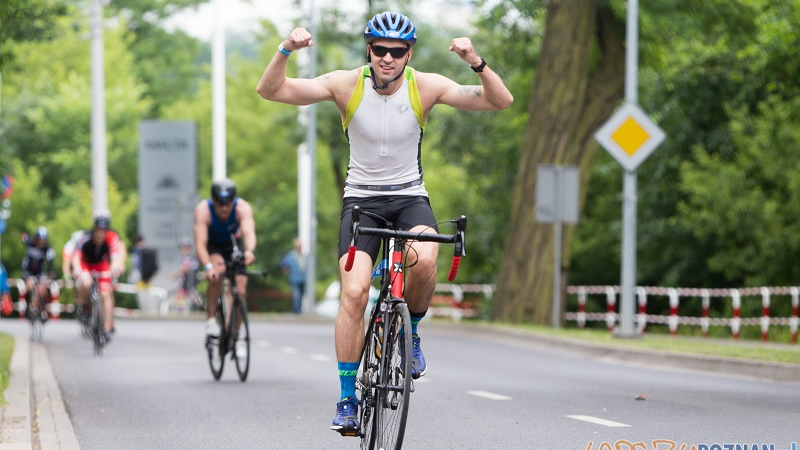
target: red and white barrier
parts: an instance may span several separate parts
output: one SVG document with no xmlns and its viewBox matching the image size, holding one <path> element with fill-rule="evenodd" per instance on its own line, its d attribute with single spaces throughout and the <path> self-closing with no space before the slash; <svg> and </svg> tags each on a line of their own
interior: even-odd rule
<svg viewBox="0 0 800 450">
<path fill-rule="evenodd" d="M 731 321 L 731 326 L 732 334 L 734 339 L 738 339 L 740 334 L 741 320 L 740 314 L 741 304 L 741 297 L 739 289 L 733 289 L 731 292 L 733 313 L 733 317 Z"/>
<path fill-rule="evenodd" d="M 58 282 L 55 280 L 51 280 L 49 289 L 50 293 L 50 302 L 47 306 L 50 319 L 58 320 L 62 311 L 62 306 L 60 302 L 60 290 Z"/>
<path fill-rule="evenodd" d="M 762 334 L 762 341 L 767 341 L 769 332 L 770 320 L 770 292 L 768 288 L 762 286 L 761 290 L 762 300 L 762 316 L 760 321 L 760 325 Z"/>
<path fill-rule="evenodd" d="M 727 289 L 648 287 L 638 286 L 637 290 L 638 302 L 638 312 L 636 316 L 637 329 L 643 333 L 648 323 L 664 324 L 668 326 L 670 334 L 677 334 L 677 328 L 682 325 L 699 326 L 703 335 L 708 337 L 710 326 L 729 327 L 734 340 L 740 338 L 742 326 L 754 327 L 759 326 L 763 340 L 768 341 L 770 329 L 775 326 L 787 326 L 791 333 L 791 342 L 798 343 L 800 327 L 800 287 L 758 287 L 735 289 Z M 595 321 L 603 321 L 612 330 L 609 324 L 615 324 L 618 319 L 616 297 L 621 291 L 619 286 L 598 286 L 567 286 L 566 294 L 578 294 L 579 299 L 580 327 L 585 327 L 586 322 Z M 646 310 L 647 301 L 653 296 L 667 297 L 669 302 L 669 315 L 647 315 Z M 679 308 L 682 298 L 700 298 L 702 309 L 701 317 L 680 315 Z M 731 317 L 710 317 L 711 297 L 730 301 L 732 310 Z M 759 297 L 761 306 L 759 315 L 752 317 L 742 317 L 742 304 L 743 298 Z M 775 317 L 775 297 L 790 297 L 792 311 L 789 317 Z M 604 295 L 607 306 L 606 312 L 586 312 L 588 306 L 588 298 L 592 295 Z M 567 320 L 577 320 L 578 313 L 567 312 L 565 316 Z"/>
<path fill-rule="evenodd" d="M 792 315 L 789 322 L 792 343 L 798 344 L 798 325 L 800 325 L 800 310 L 799 291 L 797 287 L 791 287 L 791 295 Z"/>
<path fill-rule="evenodd" d="M 580 329 L 585 328 L 586 318 L 586 307 L 587 293 L 585 287 L 581 286 L 578 290 L 577 320 L 577 324 Z"/>
<path fill-rule="evenodd" d="M 671 336 L 677 334 L 678 320 L 678 314 L 679 298 L 677 290 L 674 288 L 669 288 L 668 292 L 669 300 L 669 305 L 670 313 L 668 321 L 668 327 Z"/>
<path fill-rule="evenodd" d="M 702 289 L 701 293 L 702 301 L 702 314 L 700 322 L 702 335 L 706 337 L 708 336 L 710 321 L 709 313 L 710 311 L 710 294 L 708 289 Z"/>
<path fill-rule="evenodd" d="M 607 329 L 612 332 L 613 332 L 615 328 L 616 316 L 615 310 L 616 296 L 614 288 L 609 285 L 606 289 L 606 296 L 607 306 L 606 321 Z"/>
<path fill-rule="evenodd" d="M 17 309 L 19 314 L 19 318 L 23 320 L 27 319 L 26 318 L 27 302 L 25 299 L 27 294 L 27 289 L 24 280 L 20 279 L 16 279 L 16 286 L 18 291 L 19 301 L 18 299 Z"/>
<path fill-rule="evenodd" d="M 639 334 L 643 334 L 645 331 L 647 320 L 647 314 L 646 310 L 647 304 L 647 294 L 646 290 L 642 287 L 638 287 L 637 290 L 638 307 L 637 322 L 637 329 Z"/>
</svg>

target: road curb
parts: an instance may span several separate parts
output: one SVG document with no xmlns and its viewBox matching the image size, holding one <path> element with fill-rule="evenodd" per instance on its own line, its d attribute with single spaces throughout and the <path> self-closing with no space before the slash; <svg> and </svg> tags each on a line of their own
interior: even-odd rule
<svg viewBox="0 0 800 450">
<path fill-rule="evenodd" d="M 31 344 L 31 372 L 33 400 L 36 422 L 38 430 L 38 439 L 41 450 L 79 450 L 79 443 L 64 403 L 62 394 L 58 385 L 47 350 L 42 344 L 35 343 Z"/>
</svg>

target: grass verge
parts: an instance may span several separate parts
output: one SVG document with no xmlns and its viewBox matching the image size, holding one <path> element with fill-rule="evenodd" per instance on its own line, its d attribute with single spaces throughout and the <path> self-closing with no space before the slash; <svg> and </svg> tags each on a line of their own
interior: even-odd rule
<svg viewBox="0 0 800 450">
<path fill-rule="evenodd" d="M 11 359 L 14 347 L 14 339 L 9 335 L 0 332 L 0 405 L 5 405 L 4 393 L 9 381 L 10 372 L 9 369 Z"/>
</svg>

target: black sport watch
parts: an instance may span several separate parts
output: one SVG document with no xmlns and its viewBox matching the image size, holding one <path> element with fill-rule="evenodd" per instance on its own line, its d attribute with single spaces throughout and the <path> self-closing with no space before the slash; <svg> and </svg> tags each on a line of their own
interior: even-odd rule
<svg viewBox="0 0 800 450">
<path fill-rule="evenodd" d="M 479 57 L 481 61 L 481 63 L 477 66 L 470 66 L 473 71 L 477 73 L 483 72 L 483 70 L 485 67 L 487 63 L 486 62 L 482 57 Z"/>
</svg>

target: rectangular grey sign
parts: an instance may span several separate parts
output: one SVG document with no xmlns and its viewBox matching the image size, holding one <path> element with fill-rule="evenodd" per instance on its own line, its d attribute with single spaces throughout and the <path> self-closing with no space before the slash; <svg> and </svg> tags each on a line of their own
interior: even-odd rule
<svg viewBox="0 0 800 450">
<path fill-rule="evenodd" d="M 143 120 L 140 124 L 139 167 L 139 215 L 138 232 L 144 236 L 146 245 L 157 250 L 160 269 L 151 284 L 169 289 L 176 287 L 177 281 L 171 279 L 170 274 L 176 270 L 180 264 L 178 243 L 182 237 L 192 237 L 193 210 L 198 200 L 197 193 L 197 127 L 194 121 L 163 121 Z"/>
<path fill-rule="evenodd" d="M 579 195 L 580 181 L 578 168 L 571 166 L 558 166 L 540 165 L 537 170 L 536 203 L 536 221 L 546 223 L 560 222 L 571 223 L 577 223 L 579 214 Z"/>
</svg>

